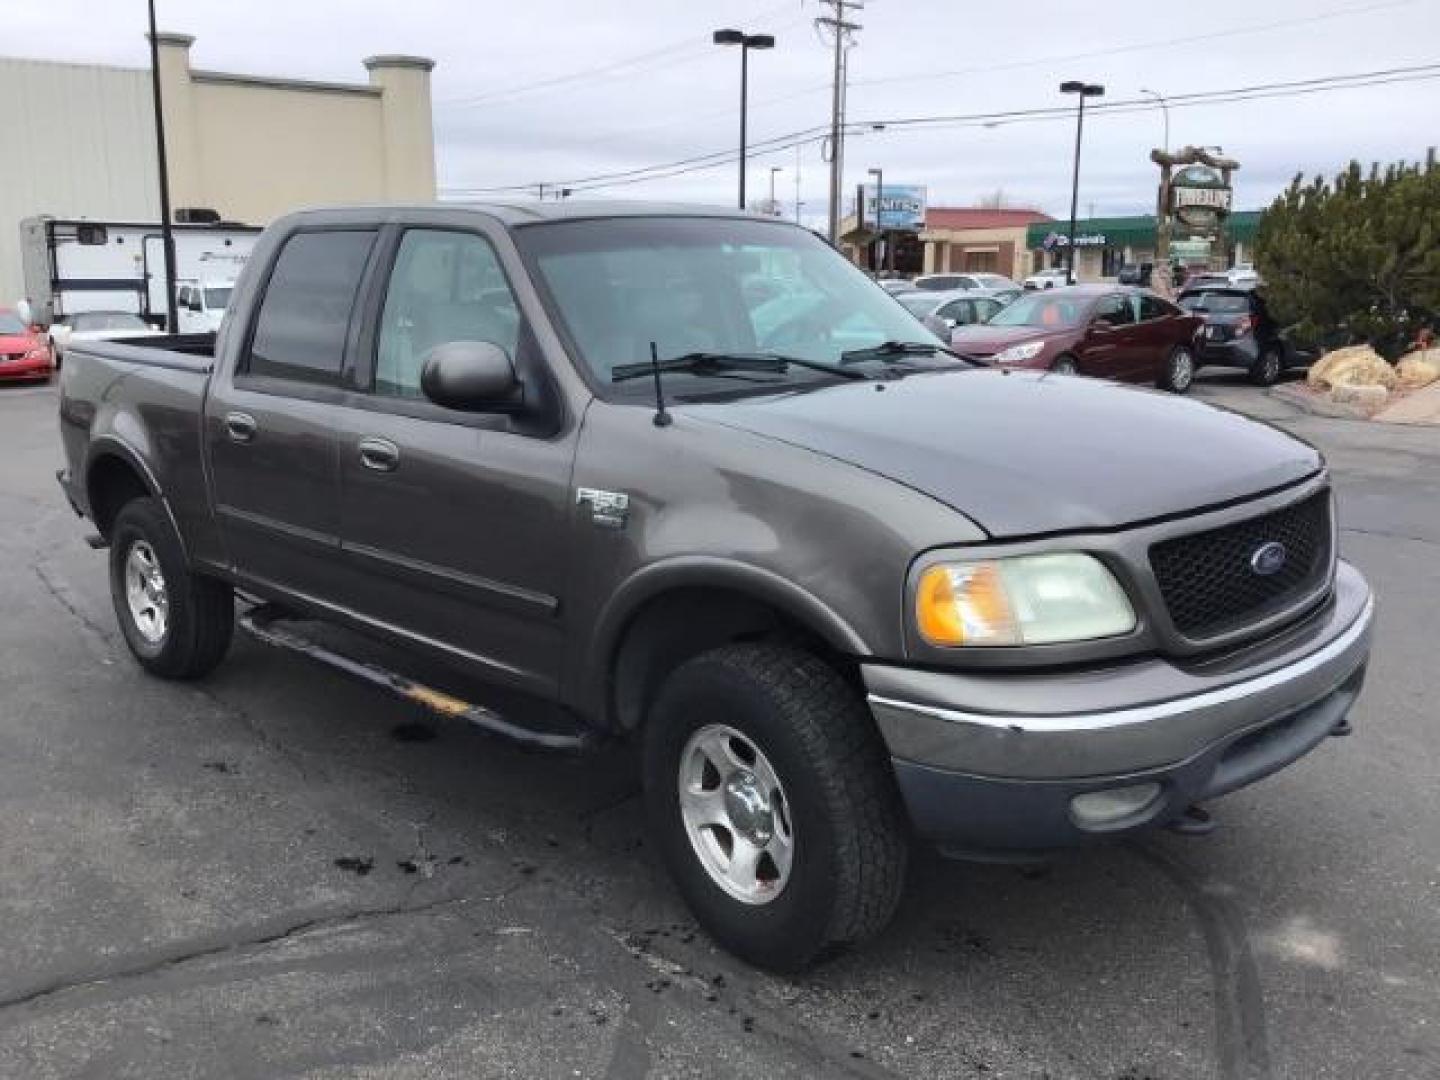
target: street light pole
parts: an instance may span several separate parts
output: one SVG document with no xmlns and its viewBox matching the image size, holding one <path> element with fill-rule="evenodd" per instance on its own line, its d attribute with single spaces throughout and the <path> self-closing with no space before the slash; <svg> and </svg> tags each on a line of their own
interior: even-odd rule
<svg viewBox="0 0 1440 1080">
<path fill-rule="evenodd" d="M 1168 154 L 1170 142 L 1170 121 L 1168 109 L 1168 103 L 1164 96 L 1155 91 L 1145 88 L 1141 88 L 1141 93 L 1155 98 L 1160 104 L 1163 115 L 1164 138 L 1163 149 Z"/>
<path fill-rule="evenodd" d="M 747 131 L 748 93 L 748 52 L 753 49 L 769 49 L 775 46 L 774 36 L 761 34 L 747 35 L 741 31 L 733 29 L 724 29 L 713 32 L 712 39 L 715 44 L 727 45 L 738 44 L 741 48 L 739 181 L 738 186 L 738 203 L 741 210 L 746 209 Z"/>
<path fill-rule="evenodd" d="M 885 261 L 889 262 L 889 255 L 887 239 L 883 226 L 883 168 L 872 168 L 867 171 L 876 179 L 876 199 L 875 230 L 881 242 L 885 247 Z M 873 265 L 875 260 L 872 259 L 872 270 L 877 270 L 881 268 Z"/>
<path fill-rule="evenodd" d="M 175 251 L 169 190 L 166 146 L 154 0 L 148 0 L 148 17 L 155 133 L 156 141 L 162 241 L 166 281 L 166 326 L 169 333 L 178 333 L 177 290 L 175 276 Z"/>
<path fill-rule="evenodd" d="M 1072 195 L 1067 248 L 1067 284 L 1072 285 L 1076 282 L 1074 274 L 1076 226 L 1078 203 L 1078 181 L 1083 131 L 1084 104 L 1087 97 L 1096 97 L 1104 95 L 1103 85 L 1085 83 L 1071 80 L 1061 84 L 1060 89 L 1062 93 L 1073 93 L 1078 95 L 1079 99 L 1072 180 Z"/>
</svg>

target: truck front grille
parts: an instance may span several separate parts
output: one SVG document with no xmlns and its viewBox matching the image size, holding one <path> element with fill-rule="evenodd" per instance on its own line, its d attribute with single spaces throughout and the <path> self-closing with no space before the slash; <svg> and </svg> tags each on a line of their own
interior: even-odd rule
<svg viewBox="0 0 1440 1080">
<path fill-rule="evenodd" d="M 1324 489 L 1293 505 L 1234 524 L 1159 542 L 1150 548 L 1151 567 L 1175 628 L 1187 638 L 1202 639 L 1237 629 L 1277 613 L 1303 600 L 1326 579 L 1332 557 L 1329 491 Z M 1253 563 L 1260 549 L 1273 542 L 1284 546 L 1284 563 L 1270 573 L 1258 573 Z"/>
</svg>

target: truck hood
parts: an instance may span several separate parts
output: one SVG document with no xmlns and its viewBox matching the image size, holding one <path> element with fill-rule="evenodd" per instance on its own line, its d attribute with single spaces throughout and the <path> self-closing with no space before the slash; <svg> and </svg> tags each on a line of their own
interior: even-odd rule
<svg viewBox="0 0 1440 1080">
<path fill-rule="evenodd" d="M 686 414 L 811 450 L 897 481 L 949 505 L 997 539 L 1081 530 L 1104 530 L 1238 500 L 1303 480 L 1323 467 L 1315 449 L 1271 427 L 1222 410 L 1174 396 L 1095 380 L 998 369 L 965 369 L 910 377 L 892 382 L 852 382 L 779 396 L 685 407 Z"/>
</svg>

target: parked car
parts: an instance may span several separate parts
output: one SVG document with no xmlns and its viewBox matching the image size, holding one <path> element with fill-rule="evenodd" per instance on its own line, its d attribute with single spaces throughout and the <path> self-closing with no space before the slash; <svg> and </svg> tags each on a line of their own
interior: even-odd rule
<svg viewBox="0 0 1440 1080">
<path fill-rule="evenodd" d="M 532 746 L 581 752 L 603 740 L 635 740 L 653 842 L 699 921 L 717 941 L 754 962 L 788 971 L 883 928 L 900 898 L 912 830 L 955 856 L 1033 855 L 1198 819 L 1193 804 L 1258 781 L 1344 731 L 1367 663 L 1372 606 L 1364 578 L 1336 557 L 1329 476 L 1318 452 L 1281 431 L 1222 410 L 1098 382 L 961 363 L 853 265 L 804 228 L 735 213 L 569 201 L 525 205 L 355 208 L 288 215 L 268 227 L 239 281 L 220 336 L 72 343 L 58 395 L 65 495 L 108 549 L 111 594 L 122 637 L 141 667 L 162 678 L 200 678 L 223 659 L 240 597 L 249 633 L 425 707 Z M 1120 326 L 1099 327 L 1097 306 L 1144 295 L 1060 289 L 1023 298 L 996 316 L 1074 305 L 1068 318 L 1116 345 Z M 505 687 L 508 716 L 415 676 L 428 666 Z M 761 332 L 741 286 L 754 258 L 787 280 L 781 295 Z M 344 643 L 357 630 L 372 639 L 362 663 Z M 302 620 L 340 624 L 317 639 Z"/>
<path fill-rule="evenodd" d="M 992 293 L 1011 291 L 1019 288 L 1013 280 L 996 273 L 980 272 L 968 272 L 966 273 L 937 273 L 916 277 L 912 284 L 915 289 L 926 291 L 945 291 L 966 290 Z"/>
<path fill-rule="evenodd" d="M 880 287 L 893 295 L 917 291 L 917 287 L 912 280 L 903 278 L 878 279 Z"/>
<path fill-rule="evenodd" d="M 1260 277 L 1253 264 L 1248 262 L 1235 264 L 1227 273 L 1227 279 L 1230 286 L 1243 287 L 1254 287 L 1260 283 Z"/>
<path fill-rule="evenodd" d="M 1024 290 L 1042 290 L 1065 286 L 1068 282 L 1068 270 L 1062 266 L 1039 271 L 1025 278 L 1022 284 Z"/>
<path fill-rule="evenodd" d="M 88 311 L 69 316 L 64 322 L 53 325 L 49 331 L 55 354 L 55 362 L 57 369 L 63 364 L 64 350 L 71 342 L 105 340 L 119 340 L 163 335 L 164 331 L 156 329 L 136 314 L 122 311 Z"/>
<path fill-rule="evenodd" d="M 957 290 L 948 292 L 913 292 L 897 297 L 901 305 L 943 340 L 948 340 L 951 332 L 959 326 L 985 323 L 1004 306 L 1004 302 L 983 292 L 971 290 Z"/>
<path fill-rule="evenodd" d="M 1025 295 L 999 311 L 985 326 L 958 327 L 950 342 L 958 352 L 986 363 L 1149 383 L 1181 394 L 1189 390 L 1196 367 L 1194 340 L 1202 320 L 1152 293 L 1106 285 L 1080 285 Z"/>
<path fill-rule="evenodd" d="M 1230 284 L 1229 276 L 1226 272 L 1206 271 L 1186 271 L 1181 284 L 1183 290 L 1192 290 L 1207 287 L 1224 287 Z"/>
<path fill-rule="evenodd" d="M 1317 350 L 1296 345 L 1270 315 L 1262 295 L 1251 288 L 1202 286 L 1183 291 L 1176 301 L 1182 308 L 1203 318 L 1204 325 L 1197 339 L 1197 364 L 1201 367 L 1210 366 L 1243 368 L 1258 386 L 1273 385 L 1288 368 L 1309 366 L 1318 356 Z"/>
<path fill-rule="evenodd" d="M 25 381 L 44 381 L 50 379 L 55 367 L 53 351 L 45 332 L 29 322 L 27 310 L 0 309 L 0 382 Z"/>
<path fill-rule="evenodd" d="M 1120 284 L 1140 286 L 1147 288 L 1151 286 L 1154 266 L 1150 261 L 1140 263 L 1127 263 L 1122 265 L 1118 274 L 1118 280 Z"/>
</svg>

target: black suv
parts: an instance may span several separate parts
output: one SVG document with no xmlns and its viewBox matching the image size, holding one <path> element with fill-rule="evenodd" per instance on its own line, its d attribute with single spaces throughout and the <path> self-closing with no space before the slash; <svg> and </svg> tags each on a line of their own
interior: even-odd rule
<svg viewBox="0 0 1440 1080">
<path fill-rule="evenodd" d="M 1185 309 L 1204 318 L 1204 324 L 1196 340 L 1197 367 L 1218 366 L 1244 368 L 1257 385 L 1271 386 L 1287 368 L 1308 366 L 1315 358 L 1315 353 L 1292 342 L 1269 314 L 1262 296 L 1251 288 L 1207 284 L 1185 289 L 1176 301 Z"/>
</svg>

